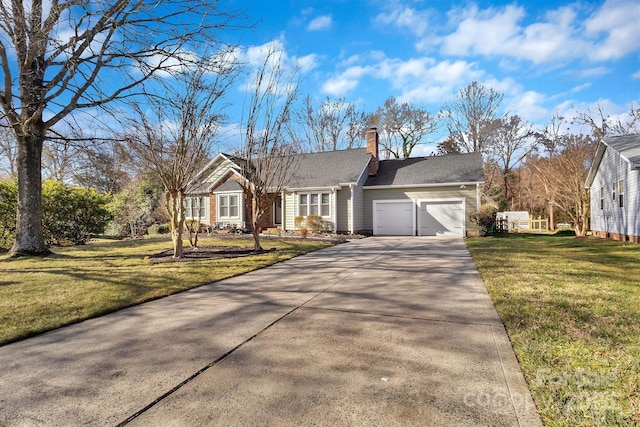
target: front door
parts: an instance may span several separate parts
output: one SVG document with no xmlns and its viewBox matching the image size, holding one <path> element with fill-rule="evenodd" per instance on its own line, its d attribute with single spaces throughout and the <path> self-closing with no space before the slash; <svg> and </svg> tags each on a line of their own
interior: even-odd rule
<svg viewBox="0 0 640 427">
<path fill-rule="evenodd" d="M 280 195 L 278 195 L 274 200 L 273 206 L 272 209 L 272 217 L 273 225 L 281 225 L 282 223 L 282 199 Z"/>
</svg>

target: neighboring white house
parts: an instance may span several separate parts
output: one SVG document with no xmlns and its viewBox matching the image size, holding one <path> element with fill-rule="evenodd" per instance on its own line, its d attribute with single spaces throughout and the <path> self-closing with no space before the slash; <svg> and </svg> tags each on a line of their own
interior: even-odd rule
<svg viewBox="0 0 640 427">
<path fill-rule="evenodd" d="M 591 212 L 591 229 L 594 235 L 604 238 L 640 243 L 640 135 L 621 136 L 605 138 L 599 142 L 595 158 L 588 175 L 585 186 L 590 190 Z"/>
</svg>

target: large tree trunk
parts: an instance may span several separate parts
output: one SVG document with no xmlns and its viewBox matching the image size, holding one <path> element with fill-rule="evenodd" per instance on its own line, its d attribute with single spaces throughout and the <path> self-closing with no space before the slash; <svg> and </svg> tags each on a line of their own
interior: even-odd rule
<svg viewBox="0 0 640 427">
<path fill-rule="evenodd" d="M 182 235 L 184 227 L 184 210 L 183 206 L 184 200 L 184 196 L 179 190 L 167 190 L 167 204 L 170 220 L 171 236 L 173 244 L 174 258 L 181 258 L 183 255 L 183 246 Z"/>
<path fill-rule="evenodd" d="M 15 242 L 10 252 L 11 257 L 27 256 L 31 255 L 40 256 L 45 256 L 51 253 L 44 242 L 42 223 L 42 193 L 41 158 L 44 138 L 35 133 L 26 136 L 17 138 L 18 153 L 17 158 L 18 188 L 18 203 Z"/>
</svg>

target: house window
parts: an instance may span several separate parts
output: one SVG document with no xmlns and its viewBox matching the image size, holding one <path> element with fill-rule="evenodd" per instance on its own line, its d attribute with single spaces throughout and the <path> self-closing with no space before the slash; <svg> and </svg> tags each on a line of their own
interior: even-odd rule
<svg viewBox="0 0 640 427">
<path fill-rule="evenodd" d="M 615 181 L 612 185 L 612 199 L 615 203 L 616 199 L 616 190 L 617 184 Z"/>
<path fill-rule="evenodd" d="M 307 216 L 309 211 L 308 206 L 308 195 L 306 194 L 301 194 L 299 197 L 299 215 L 303 216 Z"/>
<path fill-rule="evenodd" d="M 330 216 L 330 198 L 328 193 L 322 193 L 320 196 L 320 215 L 325 217 Z"/>
<path fill-rule="evenodd" d="M 619 203 L 619 207 L 622 208 L 624 207 L 624 180 L 620 180 L 618 183 L 618 193 Z"/>
<path fill-rule="evenodd" d="M 600 189 L 600 209 L 603 210 L 604 208 L 604 197 L 605 192 L 604 190 L 604 186 L 601 186 Z"/>
<path fill-rule="evenodd" d="M 206 204 L 205 197 L 186 197 L 184 202 L 185 206 L 185 218 L 202 218 L 206 216 Z"/>
<path fill-rule="evenodd" d="M 299 194 L 299 207 L 298 212 L 300 216 L 317 215 L 325 217 L 330 216 L 330 193 L 310 193 L 308 194 Z"/>
<path fill-rule="evenodd" d="M 184 206 L 185 216 L 186 218 L 190 218 L 192 217 L 191 206 L 192 202 L 191 197 L 186 197 L 184 200 Z"/>
<path fill-rule="evenodd" d="M 239 219 L 239 194 L 225 194 L 223 195 L 218 195 L 218 219 Z"/>
</svg>

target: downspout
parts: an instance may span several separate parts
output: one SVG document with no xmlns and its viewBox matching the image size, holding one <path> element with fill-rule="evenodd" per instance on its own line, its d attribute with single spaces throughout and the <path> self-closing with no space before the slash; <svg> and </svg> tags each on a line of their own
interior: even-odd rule
<svg viewBox="0 0 640 427">
<path fill-rule="evenodd" d="M 332 210 L 333 212 L 332 214 L 333 218 L 333 233 L 337 233 L 337 211 L 336 207 L 337 203 L 337 196 L 335 188 L 333 190 L 332 188 L 333 202 Z"/>
<path fill-rule="evenodd" d="M 286 212 L 285 193 L 283 189 L 281 192 L 281 230 L 282 232 L 286 231 Z"/>
<path fill-rule="evenodd" d="M 353 184 L 349 184 L 350 194 L 351 203 L 350 216 L 349 221 L 350 219 L 349 230 L 350 234 L 353 235 L 355 234 L 354 225 L 354 217 L 355 219 L 354 210 L 354 204 L 355 200 L 354 193 L 354 186 Z"/>
</svg>

